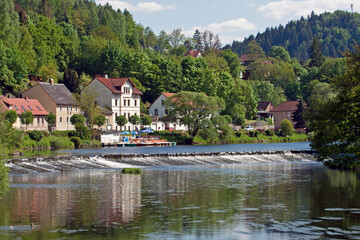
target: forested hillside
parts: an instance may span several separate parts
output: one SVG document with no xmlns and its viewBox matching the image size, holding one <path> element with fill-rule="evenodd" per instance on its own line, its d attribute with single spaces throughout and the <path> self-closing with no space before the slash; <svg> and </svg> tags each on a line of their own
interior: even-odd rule
<svg viewBox="0 0 360 240">
<path fill-rule="evenodd" d="M 250 41 L 256 40 L 267 54 L 273 46 L 282 46 L 289 52 L 291 57 L 295 57 L 301 62 L 303 62 L 310 58 L 309 49 L 315 34 L 321 42 L 323 52 L 325 56 L 334 57 L 334 58 L 341 57 L 346 50 L 351 48 L 355 41 L 359 41 L 360 37 L 360 14 L 341 11 L 337 11 L 333 13 L 325 13 L 318 15 L 313 13 L 305 19 L 304 16 L 299 20 L 289 22 L 285 27 L 281 25 L 274 28 L 267 28 L 265 32 L 256 34 L 256 37 L 252 35 L 247 38 L 242 42 L 234 41 L 231 46 L 225 46 L 241 56 L 244 52 L 245 48 Z"/>
</svg>

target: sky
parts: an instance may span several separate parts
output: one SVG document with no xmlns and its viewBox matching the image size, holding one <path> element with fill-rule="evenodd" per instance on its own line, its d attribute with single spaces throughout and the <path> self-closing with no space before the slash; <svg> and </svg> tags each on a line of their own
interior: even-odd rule
<svg viewBox="0 0 360 240">
<path fill-rule="evenodd" d="M 173 29 L 181 28 L 186 37 L 192 37 L 196 29 L 200 31 L 209 30 L 219 35 L 222 45 L 231 44 L 233 40 L 240 41 L 252 34 L 256 35 L 258 32 L 262 32 L 268 27 L 275 27 L 281 25 L 285 26 L 287 22 L 298 19 L 302 16 L 307 17 L 313 11 L 317 14 L 339 10 L 351 11 L 351 4 L 353 4 L 353 12 L 360 12 L 360 0 L 355 1 L 353 0 L 148 0 L 123 0 L 94 0 L 99 4 L 104 5 L 108 2 L 115 10 L 119 9 L 123 11 L 126 8 L 132 15 L 136 23 L 140 23 L 145 27 L 150 27 L 157 36 L 163 30 L 170 34 Z"/>
</svg>

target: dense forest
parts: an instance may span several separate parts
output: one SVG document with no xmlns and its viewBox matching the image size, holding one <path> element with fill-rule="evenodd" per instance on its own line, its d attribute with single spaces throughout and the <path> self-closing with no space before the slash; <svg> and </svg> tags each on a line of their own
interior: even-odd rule
<svg viewBox="0 0 360 240">
<path fill-rule="evenodd" d="M 300 62 L 304 62 L 311 57 L 308 50 L 315 35 L 318 37 L 322 45 L 322 50 L 325 56 L 336 58 L 341 56 L 347 49 L 351 49 L 354 42 L 360 40 L 360 14 L 341 11 L 337 11 L 333 13 L 328 12 L 318 15 L 313 12 L 306 19 L 302 17 L 298 20 L 289 22 L 285 27 L 281 25 L 277 27 L 268 28 L 263 33 L 259 33 L 255 36 L 251 35 L 242 42 L 235 41 L 230 45 L 225 46 L 241 56 L 244 52 L 245 48 L 250 41 L 256 40 L 267 54 L 273 46 L 282 46 L 289 52 L 291 57 L 297 58 Z"/>
<path fill-rule="evenodd" d="M 246 119 L 251 119 L 255 116 L 257 101 L 271 101 L 275 106 L 286 100 L 302 99 L 309 104 L 313 96 L 327 90 L 331 79 L 343 73 L 345 63 L 342 58 L 324 58 L 324 48 L 344 46 L 352 39 L 344 33 L 336 35 L 339 40 L 329 39 L 330 42 L 336 41 L 337 45 L 326 45 L 322 40 L 325 35 L 316 35 L 322 28 L 320 22 L 327 22 L 328 29 L 333 35 L 337 28 L 331 26 L 337 22 L 349 25 L 349 31 L 354 28 L 358 15 L 341 12 L 330 14 L 326 13 L 319 16 L 312 14 L 308 20 L 301 19 L 297 22 L 291 22 L 285 28 L 281 28 L 258 35 L 258 41 L 248 39 L 243 51 L 256 57 L 255 61 L 250 65 L 251 73 L 248 81 L 240 78 L 244 68 L 240 63 L 239 56 L 230 49 L 221 49 L 218 35 L 207 30 L 203 32 L 195 31 L 193 38 L 186 38 L 180 29 L 175 29 L 169 33 L 162 31 L 157 35 L 149 28 L 135 22 L 130 12 L 115 10 L 109 5 L 101 6 L 92 1 L 82 0 L 7 0 L 0 2 L 0 40 L 0 89 L 2 94 L 10 93 L 17 96 L 38 80 L 47 81 L 51 78 L 57 82 L 64 83 L 76 96 L 97 75 L 107 74 L 111 77 L 130 77 L 143 93 L 143 113 L 146 113 L 147 102 L 151 103 L 163 92 L 179 92 L 184 91 L 203 92 L 207 95 L 221 98 L 226 104 L 221 114 L 230 116 L 234 122 L 243 125 Z M 301 51 L 311 59 L 302 64 L 281 46 L 287 44 L 287 48 L 296 44 L 274 33 L 280 29 L 284 32 L 299 33 L 301 24 L 308 27 L 302 29 L 320 29 L 309 34 L 298 34 L 310 41 Z M 184 55 L 187 50 L 202 51 L 202 57 L 196 58 Z M 271 40 L 275 38 L 277 42 L 263 48 L 261 39 Z M 266 34 L 270 34 L 274 37 L 268 39 Z"/>
</svg>

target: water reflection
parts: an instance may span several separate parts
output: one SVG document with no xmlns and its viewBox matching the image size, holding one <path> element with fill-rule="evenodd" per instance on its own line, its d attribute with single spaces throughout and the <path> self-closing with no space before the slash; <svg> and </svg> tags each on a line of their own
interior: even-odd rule
<svg viewBox="0 0 360 240">
<path fill-rule="evenodd" d="M 326 169 L 320 164 L 312 162 L 268 163 L 153 168 L 145 169 L 143 175 L 123 175 L 115 170 L 101 170 L 28 175 L 13 175 L 11 179 L 12 184 L 9 193 L 0 202 L 0 238 L 7 236 L 14 237 L 19 235 L 5 228 L 11 225 L 29 238 L 54 239 L 71 237 L 78 239 L 96 239 L 100 238 L 119 239 L 163 238 L 186 239 L 202 238 L 211 239 L 304 239 L 335 238 L 360 238 L 360 198 L 359 174 L 354 172 L 344 172 Z M 20 230 L 34 222 L 35 230 Z"/>
</svg>

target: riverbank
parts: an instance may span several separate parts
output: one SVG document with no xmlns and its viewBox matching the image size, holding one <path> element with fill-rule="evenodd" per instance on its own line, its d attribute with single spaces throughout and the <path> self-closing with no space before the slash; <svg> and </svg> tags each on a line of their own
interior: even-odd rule
<svg viewBox="0 0 360 240">
<path fill-rule="evenodd" d="M 114 168 L 137 167 L 169 166 L 182 165 L 200 165 L 223 164 L 233 164 L 259 162 L 284 162 L 313 161 L 314 159 L 312 150 L 294 150 L 292 151 L 269 151 L 247 152 L 213 152 L 191 153 L 133 154 L 118 154 L 108 155 L 86 156 L 54 156 L 41 158 L 37 157 L 22 159 L 12 159 L 7 161 L 6 165 L 9 169 L 11 174 L 18 174 L 42 172 L 71 171 L 94 169 Z"/>
</svg>

